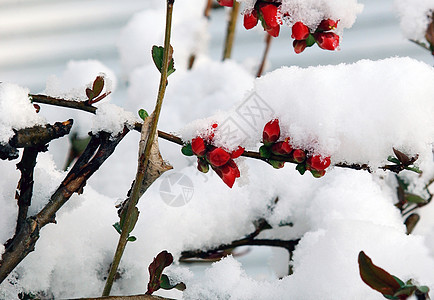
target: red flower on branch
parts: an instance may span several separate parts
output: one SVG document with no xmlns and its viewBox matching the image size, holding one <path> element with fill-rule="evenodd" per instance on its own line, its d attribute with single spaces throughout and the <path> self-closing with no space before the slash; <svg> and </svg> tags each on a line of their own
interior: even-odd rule
<svg viewBox="0 0 434 300">
<path fill-rule="evenodd" d="M 295 40 L 299 40 L 299 41 L 307 39 L 310 33 L 309 30 L 309 28 L 301 22 L 297 22 L 293 25 L 292 29 L 292 33 L 291 37 L 295 39 Z"/>
<path fill-rule="evenodd" d="M 316 41 L 320 48 L 327 50 L 336 50 L 336 49 L 339 45 L 339 35 L 336 34 L 332 32 L 323 32 L 319 33 L 315 33 L 314 36 Z"/>
<path fill-rule="evenodd" d="M 275 142 L 279 139 L 280 135 L 280 131 L 279 120 L 275 119 L 270 121 L 265 125 L 263 132 L 263 143 L 267 145 L 269 145 Z"/>
<path fill-rule="evenodd" d="M 195 155 L 200 157 L 204 156 L 206 152 L 206 148 L 204 140 L 200 137 L 195 137 L 197 138 L 192 139 L 191 146 L 192 146 L 192 150 Z"/>
<path fill-rule="evenodd" d="M 254 10 L 250 13 L 245 13 L 244 16 L 244 27 L 248 30 L 253 28 L 257 25 L 258 21 L 258 18 L 256 10 Z"/>
<path fill-rule="evenodd" d="M 271 150 L 273 154 L 280 155 L 289 155 L 293 149 L 291 145 L 289 144 L 289 140 L 287 139 L 284 140 L 286 141 L 281 141 L 276 143 L 272 145 Z"/>
<path fill-rule="evenodd" d="M 231 188 L 232 188 L 236 178 L 240 177 L 240 172 L 235 162 L 231 159 L 224 165 L 219 167 L 213 167 L 214 170 L 223 181 L 223 182 Z"/>
<path fill-rule="evenodd" d="M 214 148 L 214 149 L 208 152 L 206 156 L 206 157 L 208 161 L 212 166 L 219 167 L 225 165 L 231 158 L 230 154 L 223 149 L 221 148 Z"/>
<path fill-rule="evenodd" d="M 318 171 L 322 171 L 331 165 L 330 157 L 323 157 L 319 155 L 313 155 L 307 159 L 307 164 L 310 168 Z"/>
<path fill-rule="evenodd" d="M 294 52 L 298 54 L 304 51 L 307 46 L 306 40 L 294 40 L 293 44 Z"/>
<path fill-rule="evenodd" d="M 321 31 L 325 31 L 334 30 L 337 28 L 337 23 L 338 25 L 339 20 L 336 21 L 329 19 L 325 20 L 322 20 L 317 29 L 317 30 Z"/>
<path fill-rule="evenodd" d="M 229 7 L 233 7 L 233 1 L 235 0 L 217 0 L 220 5 L 223 6 Z"/>
</svg>

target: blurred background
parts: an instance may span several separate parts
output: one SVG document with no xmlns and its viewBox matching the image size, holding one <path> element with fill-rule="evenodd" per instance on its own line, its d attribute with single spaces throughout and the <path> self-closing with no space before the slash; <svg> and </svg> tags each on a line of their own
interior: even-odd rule
<svg viewBox="0 0 434 300">
<path fill-rule="evenodd" d="M 16 83 L 29 88 L 33 94 L 42 91 L 45 87 L 46 79 L 50 74 L 60 74 L 69 60 L 98 59 L 117 73 L 121 71 L 116 43 L 121 30 L 135 13 L 149 7 L 148 1 L 138 0 L 61 0 L 0 0 L 0 81 Z M 345 30 L 341 43 L 341 51 L 335 52 L 324 51 L 314 46 L 298 56 L 293 52 L 291 34 L 288 28 L 282 28 L 280 37 L 273 40 L 269 56 L 267 72 L 285 65 L 307 66 L 352 62 L 362 59 L 379 59 L 395 56 L 408 56 L 432 64 L 433 60 L 429 52 L 405 39 L 400 32 L 399 20 L 393 6 L 393 0 L 360 0 L 365 9 L 357 18 L 353 28 Z M 233 59 L 247 66 L 252 65 L 261 59 L 264 46 L 264 34 L 261 29 L 246 31 L 242 26 L 242 22 L 238 22 L 235 45 L 233 51 Z M 226 13 L 224 9 L 217 9 L 211 13 L 209 55 L 216 60 L 221 60 L 226 24 Z M 118 89 L 122 92 L 122 83 Z"/>
</svg>

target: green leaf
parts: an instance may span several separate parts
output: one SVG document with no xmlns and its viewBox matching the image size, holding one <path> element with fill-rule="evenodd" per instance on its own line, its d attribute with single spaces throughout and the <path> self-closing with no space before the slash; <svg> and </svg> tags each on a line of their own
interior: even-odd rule
<svg viewBox="0 0 434 300">
<path fill-rule="evenodd" d="M 145 120 L 149 115 L 146 110 L 142 109 L 141 108 L 138 112 L 139 117 L 144 121 L 145 121 Z"/>
<path fill-rule="evenodd" d="M 152 48 L 152 56 L 154 63 L 159 71 L 162 72 L 163 64 L 164 51 L 164 47 L 154 45 Z M 170 59 L 168 69 L 168 76 L 174 72 L 175 72 L 174 63 L 174 61 L 172 57 L 173 49 L 171 45 L 170 47 L 169 53 Z"/>
<path fill-rule="evenodd" d="M 417 289 L 417 287 L 413 285 L 410 286 L 406 285 L 405 286 L 399 289 L 393 296 L 398 297 L 404 295 L 411 296 Z"/>
<path fill-rule="evenodd" d="M 104 77 L 102 76 L 97 76 L 93 83 L 92 89 L 94 94 L 94 97 L 98 96 L 102 92 L 104 85 Z"/>
<path fill-rule="evenodd" d="M 310 47 L 314 45 L 315 43 L 315 39 L 312 34 L 309 34 L 308 38 L 306 40 L 306 47 Z"/>
<path fill-rule="evenodd" d="M 182 291 L 186 289 L 186 285 L 182 282 L 179 283 L 174 285 L 170 284 L 170 281 L 167 275 L 163 274 L 161 277 L 160 286 L 160 288 L 167 290 L 170 290 L 174 288 L 179 290 Z"/>
<path fill-rule="evenodd" d="M 133 242 L 137 240 L 138 239 L 134 236 L 129 236 L 127 240 L 129 242 Z"/>
<path fill-rule="evenodd" d="M 131 233 L 135 226 L 138 220 L 139 212 L 138 208 L 136 207 L 135 207 L 131 216 L 132 220 L 128 229 L 128 234 Z M 120 227 L 123 228 L 126 220 L 126 217 L 127 209 L 125 209 L 121 216 L 120 221 Z"/>
<path fill-rule="evenodd" d="M 306 171 L 306 167 L 304 163 L 299 163 L 301 164 L 297 164 L 296 169 L 301 175 L 305 175 L 304 174 Z"/>
<path fill-rule="evenodd" d="M 392 156 L 389 156 L 387 160 L 390 162 L 394 163 L 399 165 L 401 162 L 396 158 Z"/>
<path fill-rule="evenodd" d="M 86 95 L 90 101 L 91 100 L 95 97 L 94 91 L 88 88 L 86 88 L 85 93 L 86 91 Z"/>
<path fill-rule="evenodd" d="M 271 156 L 271 152 L 270 148 L 264 145 L 262 145 L 259 149 L 260 156 L 263 158 L 270 158 Z"/>
<path fill-rule="evenodd" d="M 401 280 L 397 277 L 393 275 L 392 276 L 398 283 L 401 287 L 404 287 L 406 284 Z"/>
<path fill-rule="evenodd" d="M 426 200 L 419 196 L 414 194 L 408 193 L 406 193 L 405 196 L 406 201 L 411 203 L 418 204 L 426 204 L 427 202 Z"/>
<path fill-rule="evenodd" d="M 181 148 L 181 151 L 184 155 L 189 156 L 193 156 L 194 154 L 192 150 L 192 147 L 190 143 L 189 143 L 185 145 Z"/>
<path fill-rule="evenodd" d="M 121 227 L 119 222 L 117 222 L 112 225 L 119 234 L 123 233 L 122 232 Z"/>
<path fill-rule="evenodd" d="M 414 167 L 405 167 L 406 170 L 409 170 L 419 174 L 423 173 L 422 172 L 418 167 L 412 166 Z"/>
<path fill-rule="evenodd" d="M 369 286 L 373 289 L 376 290 L 384 295 L 394 295 L 401 287 L 399 282 L 395 280 L 393 276 L 383 269 L 373 264 L 372 260 L 362 251 L 358 255 L 358 260 L 360 275 L 363 281 Z"/>
<path fill-rule="evenodd" d="M 149 295 L 158 290 L 161 286 L 162 273 L 165 267 L 169 266 L 173 261 L 173 256 L 165 250 L 164 250 L 157 255 L 149 266 L 148 269 L 150 276 L 150 278 L 148 284 L 148 288 L 146 294 L 150 294 Z"/>
</svg>

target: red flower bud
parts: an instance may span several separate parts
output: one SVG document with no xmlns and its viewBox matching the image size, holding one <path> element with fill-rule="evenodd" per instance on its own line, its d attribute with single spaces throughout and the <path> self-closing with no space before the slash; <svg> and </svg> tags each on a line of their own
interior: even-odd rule
<svg viewBox="0 0 434 300">
<path fill-rule="evenodd" d="M 205 173 L 207 173 L 209 170 L 209 165 L 207 161 L 203 159 L 199 158 L 198 157 L 197 164 L 197 168 L 200 172 Z"/>
<path fill-rule="evenodd" d="M 272 145 L 271 150 L 273 154 L 280 155 L 289 155 L 293 149 L 288 140 L 287 139 L 284 141 L 278 142 Z"/>
<path fill-rule="evenodd" d="M 329 19 L 325 20 L 322 20 L 317 29 L 318 30 L 323 31 L 327 31 L 336 29 L 337 25 L 339 21 L 339 20 L 336 21 Z"/>
<path fill-rule="evenodd" d="M 237 149 L 230 154 L 231 158 L 234 159 L 239 157 L 244 153 L 245 149 L 242 147 L 240 145 Z"/>
<path fill-rule="evenodd" d="M 273 168 L 278 169 L 283 168 L 285 163 L 286 162 L 274 160 L 269 160 L 269 164 L 273 166 Z"/>
<path fill-rule="evenodd" d="M 305 159 L 306 158 L 306 154 L 303 150 L 299 149 L 295 149 L 292 154 L 292 157 L 294 161 L 298 163 L 302 163 Z"/>
<path fill-rule="evenodd" d="M 224 165 L 219 167 L 215 167 L 213 168 L 218 175 L 223 181 L 223 182 L 231 188 L 232 188 L 236 178 L 240 177 L 240 173 L 238 168 L 235 162 L 231 159 Z"/>
<path fill-rule="evenodd" d="M 201 137 L 197 137 L 193 139 L 192 140 L 191 144 L 193 153 L 197 156 L 201 157 L 205 155 L 206 151 L 206 147 L 204 141 Z"/>
<path fill-rule="evenodd" d="M 294 40 L 293 42 L 294 52 L 298 54 L 304 51 L 307 46 L 306 40 Z"/>
<path fill-rule="evenodd" d="M 297 22 L 293 25 L 292 29 L 292 33 L 291 37 L 295 39 L 296 40 L 304 40 L 308 38 L 310 31 L 309 33 L 309 28 L 301 22 Z"/>
<path fill-rule="evenodd" d="M 266 144 L 271 144 L 275 142 L 279 139 L 280 135 L 280 131 L 279 120 L 275 119 L 270 121 L 265 125 L 263 132 L 263 143 Z"/>
<path fill-rule="evenodd" d="M 324 170 L 331 165 L 330 157 L 326 157 L 324 158 L 319 155 L 315 155 L 313 156 L 308 158 L 307 163 L 308 166 L 310 166 L 310 168 L 318 171 Z"/>
<path fill-rule="evenodd" d="M 310 170 L 311 174 L 316 178 L 320 178 L 324 176 L 326 172 L 325 170 Z"/>
<path fill-rule="evenodd" d="M 222 166 L 227 163 L 230 158 L 230 154 L 223 149 L 221 148 L 214 148 L 214 149 L 207 153 L 207 159 L 212 166 L 218 167 Z"/>
<path fill-rule="evenodd" d="M 258 23 L 258 19 L 256 10 L 254 10 L 250 13 L 245 13 L 244 16 L 244 26 L 247 30 L 250 29 L 254 28 L 257 24 Z"/>
<path fill-rule="evenodd" d="M 270 4 L 261 3 L 259 6 L 259 9 L 262 15 L 263 19 L 267 26 L 272 28 L 275 27 L 279 26 L 277 18 L 277 14 L 278 10 L 277 6 Z"/>
<path fill-rule="evenodd" d="M 217 0 L 220 5 L 223 6 L 229 7 L 233 7 L 233 1 L 235 0 Z"/>
<path fill-rule="evenodd" d="M 318 44 L 320 48 L 327 50 L 335 50 L 339 45 L 339 36 L 336 34 L 332 32 L 323 32 L 321 33 L 315 33 L 314 37 Z"/>
<path fill-rule="evenodd" d="M 266 28 L 265 31 L 270 35 L 274 37 L 278 37 L 279 35 L 280 30 L 280 26 L 278 25 L 274 27 L 272 27 Z"/>
</svg>

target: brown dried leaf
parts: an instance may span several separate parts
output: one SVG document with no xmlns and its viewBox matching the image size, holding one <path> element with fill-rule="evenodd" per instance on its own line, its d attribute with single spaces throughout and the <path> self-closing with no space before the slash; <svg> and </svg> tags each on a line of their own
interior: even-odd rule
<svg viewBox="0 0 434 300">
<path fill-rule="evenodd" d="M 398 160 L 403 164 L 401 165 L 408 166 L 410 163 L 410 158 L 406 155 L 398 150 L 394 148 L 393 147 L 393 151 Z"/>
<path fill-rule="evenodd" d="M 93 83 L 92 89 L 94 94 L 94 97 L 98 96 L 102 92 L 104 85 L 104 77 L 100 76 L 97 76 Z"/>
<path fill-rule="evenodd" d="M 173 260 L 173 256 L 165 250 L 164 250 L 157 255 L 149 266 L 148 268 L 150 276 L 150 278 L 148 284 L 148 288 L 146 294 L 151 294 L 156 291 L 160 288 L 162 272 L 163 272 L 164 268 L 172 264 Z"/>
</svg>

